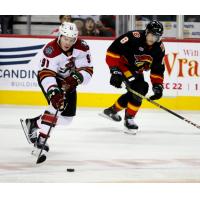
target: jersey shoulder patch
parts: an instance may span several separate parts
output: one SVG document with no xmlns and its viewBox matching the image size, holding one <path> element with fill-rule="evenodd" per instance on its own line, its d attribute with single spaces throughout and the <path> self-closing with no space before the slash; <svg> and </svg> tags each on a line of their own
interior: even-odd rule
<svg viewBox="0 0 200 200">
<path fill-rule="evenodd" d="M 133 31 L 132 34 L 135 38 L 140 38 L 141 37 L 140 32 L 136 31 Z"/>
<path fill-rule="evenodd" d="M 84 40 L 78 39 L 74 46 L 74 48 L 80 50 L 85 51 L 85 52 L 89 50 L 89 46 L 87 44 Z"/>
<path fill-rule="evenodd" d="M 62 53 L 62 52 L 59 46 L 58 45 L 57 40 L 52 40 L 54 41 L 49 42 L 45 47 L 43 51 L 44 55 L 47 57 L 52 58 L 57 56 Z"/>
</svg>

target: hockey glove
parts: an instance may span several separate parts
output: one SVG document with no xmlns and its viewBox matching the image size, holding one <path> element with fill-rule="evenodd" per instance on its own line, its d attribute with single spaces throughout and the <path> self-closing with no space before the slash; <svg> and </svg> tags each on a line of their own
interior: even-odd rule
<svg viewBox="0 0 200 200">
<path fill-rule="evenodd" d="M 151 96 L 150 99 L 153 100 L 157 100 L 161 98 L 163 94 L 163 85 L 161 84 L 154 84 L 152 88 L 152 89 L 154 93 L 155 94 Z"/>
<path fill-rule="evenodd" d="M 65 92 L 69 92 L 73 91 L 76 87 L 78 85 L 82 83 L 83 81 L 83 75 L 80 73 L 76 71 L 74 72 L 72 72 L 69 77 L 65 78 L 63 83 L 62 88 Z"/>
<path fill-rule="evenodd" d="M 122 80 L 123 82 L 123 77 L 121 71 L 116 68 L 112 68 L 111 70 L 111 74 L 110 83 L 111 85 L 117 88 L 121 88 Z"/>
<path fill-rule="evenodd" d="M 53 87 L 49 89 L 47 93 L 47 96 L 48 98 L 51 102 L 53 106 L 56 110 L 59 109 L 57 110 L 62 111 L 64 108 L 64 98 L 63 94 L 59 88 L 57 87 Z"/>
</svg>

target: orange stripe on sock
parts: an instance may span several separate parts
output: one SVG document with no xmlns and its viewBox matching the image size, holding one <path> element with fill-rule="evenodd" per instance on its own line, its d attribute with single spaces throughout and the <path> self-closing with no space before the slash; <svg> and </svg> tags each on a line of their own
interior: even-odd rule
<svg viewBox="0 0 200 200">
<path fill-rule="evenodd" d="M 124 109 L 124 107 L 120 106 L 117 100 L 114 105 L 115 105 L 116 109 L 119 111 Z"/>
<path fill-rule="evenodd" d="M 140 107 L 141 106 L 136 106 L 132 104 L 129 102 L 127 106 L 128 108 L 134 111 L 138 111 Z"/>
</svg>

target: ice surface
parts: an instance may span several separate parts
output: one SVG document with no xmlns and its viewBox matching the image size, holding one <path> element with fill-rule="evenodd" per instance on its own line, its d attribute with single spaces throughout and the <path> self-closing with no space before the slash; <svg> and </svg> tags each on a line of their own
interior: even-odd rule
<svg viewBox="0 0 200 200">
<path fill-rule="evenodd" d="M 140 127 L 140 130 L 136 136 L 128 135 L 123 133 L 123 122 L 113 122 L 97 115 L 103 109 L 93 109 L 79 108 L 72 124 L 68 126 L 58 126 L 53 132 L 48 142 L 50 146 L 50 151 L 46 162 L 41 165 L 35 165 L 36 158 L 31 155 L 32 146 L 27 142 L 20 125 L 19 118 L 34 117 L 42 113 L 44 108 L 39 107 L 0 106 L 0 182 L 200 182 L 200 130 L 161 110 L 141 110 L 138 114 L 136 121 Z M 199 124 L 200 122 L 200 112 L 179 112 L 180 114 Z M 66 168 L 74 168 L 75 172 L 67 172 Z"/>
</svg>

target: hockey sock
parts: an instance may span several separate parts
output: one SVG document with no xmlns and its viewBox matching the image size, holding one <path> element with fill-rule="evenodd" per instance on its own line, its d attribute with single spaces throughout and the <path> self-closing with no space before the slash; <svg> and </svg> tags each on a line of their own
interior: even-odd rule
<svg viewBox="0 0 200 200">
<path fill-rule="evenodd" d="M 130 115 L 128 116 L 133 116 L 134 117 L 137 113 L 141 105 L 138 106 L 133 104 L 133 103 L 128 102 L 127 109 L 126 110 L 126 114 Z"/>
<path fill-rule="evenodd" d="M 43 135 L 47 134 L 50 127 L 50 126 L 55 127 L 58 118 L 57 117 L 55 118 L 54 114 L 50 113 L 49 111 L 45 111 L 43 115 L 41 117 L 37 122 L 37 123 L 40 128 L 39 133 L 42 134 L 42 137 L 46 137 Z"/>
<path fill-rule="evenodd" d="M 114 110 L 117 112 L 118 112 L 124 109 L 125 108 L 121 106 L 117 100 L 113 106 Z"/>
</svg>

